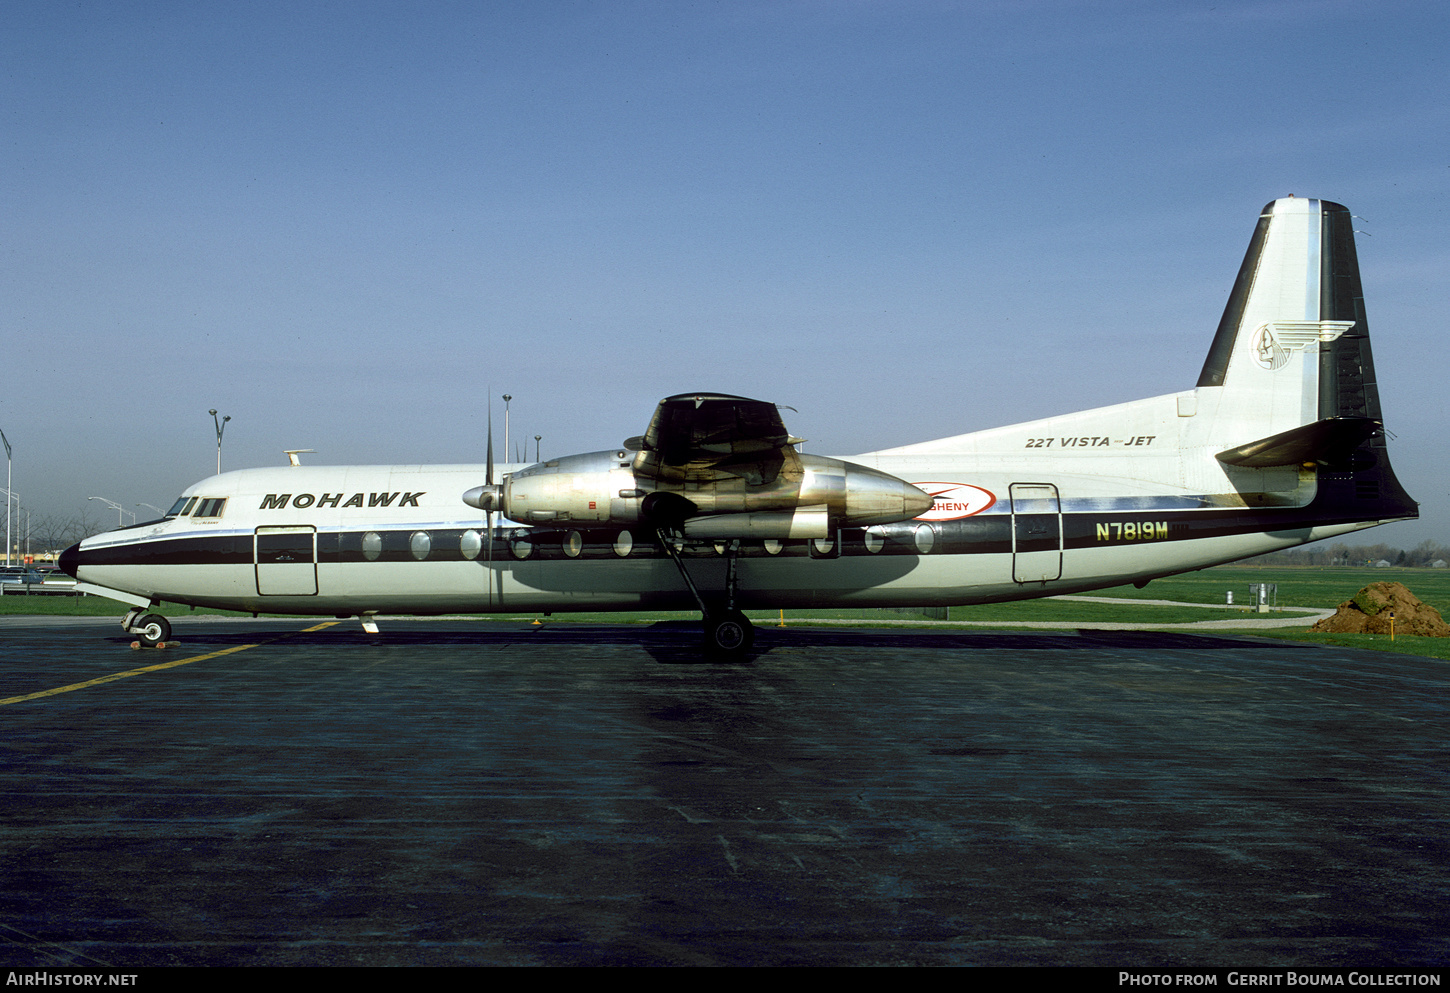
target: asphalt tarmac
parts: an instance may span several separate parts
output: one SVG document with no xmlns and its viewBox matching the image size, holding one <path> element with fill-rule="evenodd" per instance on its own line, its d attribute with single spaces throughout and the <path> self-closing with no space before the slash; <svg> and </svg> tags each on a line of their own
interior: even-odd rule
<svg viewBox="0 0 1450 993">
<path fill-rule="evenodd" d="M 1450 756 L 1446 735 L 1450 665 L 1430 659 L 1218 635 L 1134 632 L 1005 633 L 760 627 L 753 661 L 732 665 L 700 661 L 694 628 L 385 620 L 375 638 L 350 621 L 180 619 L 177 648 L 135 652 L 114 623 L 33 619 L 0 626 L 0 955 L 9 968 L 194 965 L 723 964 L 928 964 L 1269 967 L 1444 966 L 1450 958 Z"/>
</svg>

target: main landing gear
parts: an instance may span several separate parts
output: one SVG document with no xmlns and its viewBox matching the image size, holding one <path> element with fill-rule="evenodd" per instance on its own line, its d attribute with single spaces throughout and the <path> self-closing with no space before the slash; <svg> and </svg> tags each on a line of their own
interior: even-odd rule
<svg viewBox="0 0 1450 993">
<path fill-rule="evenodd" d="M 725 598 L 723 605 L 711 605 L 705 601 L 692 579 L 675 545 L 662 528 L 656 532 L 660 543 L 673 560 L 702 613 L 704 630 L 704 650 L 707 655 L 727 661 L 738 661 L 745 657 L 753 644 L 754 630 L 752 623 L 735 605 L 737 581 L 736 574 L 736 560 L 739 544 L 737 540 L 730 541 L 725 552 L 727 564 Z"/>
<path fill-rule="evenodd" d="M 754 630 L 752 624 L 740 610 L 725 610 L 713 616 L 707 611 L 704 615 L 704 630 L 705 650 L 708 654 L 732 660 L 744 657 L 753 644 Z"/>
<path fill-rule="evenodd" d="M 154 647 L 170 639 L 171 627 L 167 619 L 158 614 L 143 614 L 143 608 L 135 608 L 128 612 L 121 624 L 123 631 L 137 636 L 137 640 L 145 647 Z"/>
</svg>

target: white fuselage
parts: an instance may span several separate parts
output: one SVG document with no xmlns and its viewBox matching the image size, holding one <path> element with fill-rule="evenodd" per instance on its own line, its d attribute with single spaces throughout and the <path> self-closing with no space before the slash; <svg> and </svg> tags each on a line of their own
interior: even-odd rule
<svg viewBox="0 0 1450 993">
<path fill-rule="evenodd" d="M 826 540 L 743 541 L 738 548 L 738 602 L 743 607 L 932 606 L 1011 600 L 1097 588 L 1195 569 L 1373 525 L 1382 521 L 1305 516 L 1317 490 L 1315 470 L 1230 470 L 1209 454 L 1215 443 L 1195 445 L 1193 404 L 1206 402 L 1202 390 L 950 439 L 952 452 L 934 452 L 932 443 L 848 459 L 905 479 L 938 496 L 934 509 L 907 523 L 839 531 Z M 146 599 L 251 611 L 318 614 L 582 611 L 695 606 L 677 569 L 648 527 L 530 526 L 496 518 L 491 549 L 483 516 L 460 498 L 486 476 L 483 465 L 426 466 L 283 467 L 233 471 L 201 481 L 184 493 L 219 516 L 178 516 L 96 536 L 86 541 L 79 580 Z M 707 592 L 724 588 L 726 541 L 690 541 L 682 551 L 698 586 Z"/>
</svg>

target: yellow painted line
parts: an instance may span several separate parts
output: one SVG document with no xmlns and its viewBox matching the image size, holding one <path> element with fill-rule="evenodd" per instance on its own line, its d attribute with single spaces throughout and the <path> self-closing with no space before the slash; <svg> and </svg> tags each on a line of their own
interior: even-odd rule
<svg viewBox="0 0 1450 993">
<path fill-rule="evenodd" d="M 317 632 L 340 622 L 328 621 L 302 630 L 256 643 L 237 646 L 219 651 L 183 659 L 138 668 L 77 683 L 10 698 L 0 699 L 0 706 L 13 704 L 75 691 L 123 679 L 221 657 L 282 640 L 295 634 Z"/>
</svg>

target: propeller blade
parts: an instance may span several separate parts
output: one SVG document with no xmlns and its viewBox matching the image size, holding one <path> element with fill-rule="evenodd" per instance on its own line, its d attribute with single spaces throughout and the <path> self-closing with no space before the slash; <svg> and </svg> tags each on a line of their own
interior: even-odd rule
<svg viewBox="0 0 1450 993">
<path fill-rule="evenodd" d="M 492 555 L 494 537 L 493 528 L 493 513 L 494 501 L 491 497 L 485 505 L 486 545 L 487 598 L 489 606 L 492 606 L 493 582 Z M 494 463 L 491 406 L 491 390 L 488 402 L 486 462 L 486 484 L 491 491 L 494 481 Z"/>
</svg>

